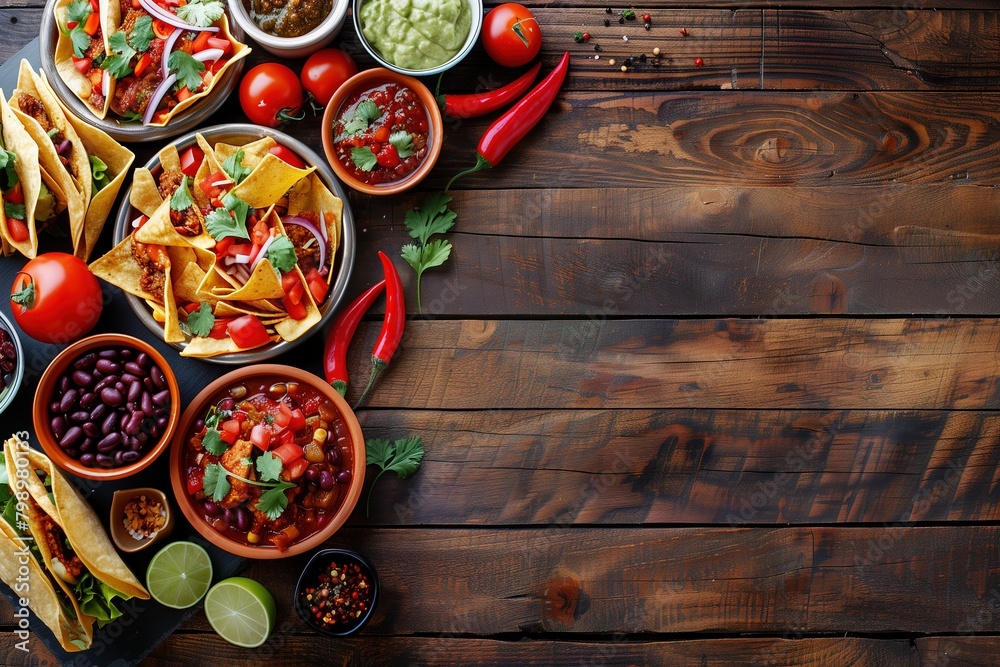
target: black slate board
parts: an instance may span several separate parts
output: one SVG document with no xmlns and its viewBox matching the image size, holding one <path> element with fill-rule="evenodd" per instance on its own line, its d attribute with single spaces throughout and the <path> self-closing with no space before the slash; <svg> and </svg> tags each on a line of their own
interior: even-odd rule
<svg viewBox="0 0 1000 667">
<path fill-rule="evenodd" d="M 153 601 L 132 600 L 120 605 L 124 616 L 102 628 L 95 627 L 94 643 L 88 651 L 70 654 L 62 650 L 49 630 L 32 616 L 28 649 L 40 640 L 61 663 L 66 665 L 124 667 L 136 664 L 199 609 L 200 605 L 187 610 L 169 609 Z M 179 357 L 177 350 L 159 340 L 137 320 L 120 290 L 103 282 L 104 310 L 93 333 L 118 332 L 141 338 L 155 345 L 164 355 L 177 377 L 182 395 L 182 405 L 186 406 L 200 389 L 231 368 Z M 33 434 L 31 411 L 34 387 L 50 362 L 65 346 L 40 343 L 21 333 L 25 357 L 24 379 L 15 400 L 0 417 L 0 434 L 5 439 L 15 432 L 24 431 Z M 171 497 L 168 460 L 166 455 L 136 476 L 113 482 L 96 482 L 68 475 L 107 525 L 113 492 L 118 489 L 145 486 L 160 488 Z M 187 539 L 201 544 L 209 551 L 213 564 L 215 581 L 234 575 L 245 566 L 245 560 L 224 552 L 204 541 L 179 513 L 178 521 L 170 540 Z M 37 38 L 0 67 L 0 87 L 8 97 L 16 86 L 18 64 L 25 57 L 37 70 L 40 64 Z M 6 294 L 26 259 L 18 255 L 0 259 L 0 291 Z M 157 547 L 151 551 L 121 555 L 140 580 L 144 581 L 146 568 Z M 164 144 L 129 145 L 137 154 L 136 163 L 141 164 Z M 94 254 L 95 258 L 111 247 L 110 223 L 107 224 Z M 0 589 L 14 608 L 18 609 L 17 596 L 6 586 L 0 584 Z M 44 250 L 59 250 L 58 241 L 44 239 Z M 0 299 L 0 310 L 11 319 L 8 299 Z M 29 443 L 36 448 L 40 447 L 36 438 L 30 436 Z M 131 184 L 128 178 L 121 191 Z"/>
</svg>

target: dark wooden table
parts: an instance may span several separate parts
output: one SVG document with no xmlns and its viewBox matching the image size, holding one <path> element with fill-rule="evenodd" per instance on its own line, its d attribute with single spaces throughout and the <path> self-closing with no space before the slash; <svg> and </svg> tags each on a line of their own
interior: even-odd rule
<svg viewBox="0 0 1000 667">
<path fill-rule="evenodd" d="M 360 417 L 367 437 L 422 436 L 428 449 L 422 470 L 411 480 L 382 479 L 368 520 L 360 509 L 331 543 L 365 552 L 383 577 L 384 600 L 363 635 L 337 642 L 312 635 L 291 610 L 292 588 L 304 558 L 252 564 L 245 573 L 267 583 L 280 604 L 277 630 L 264 648 L 242 651 L 223 642 L 199 612 L 150 655 L 145 665 L 227 664 L 462 665 L 994 665 L 1000 663 L 999 364 L 1000 14 L 991 0 L 764 0 L 745 3 L 660 0 L 640 8 L 654 15 L 648 33 L 637 23 L 603 27 L 605 2 L 575 0 L 532 4 L 545 33 L 544 73 L 567 48 L 574 55 L 568 82 L 549 116 L 498 169 L 460 181 L 452 207 L 458 214 L 452 262 L 425 277 L 423 318 L 411 304 L 404 349 Z M 401 219 L 422 192 L 386 199 L 351 196 L 361 241 L 350 296 L 377 280 L 379 248 L 395 257 L 408 238 Z M 449 123 L 443 156 L 423 192 L 441 188 L 449 176 L 472 163 L 474 147 L 489 119 Z M 35 0 L 0 0 L 0 61 L 36 36 L 42 12 Z M 443 82 L 448 91 L 490 87 L 512 78 L 478 50 Z M 6 664 L 52 664 L 42 646 L 27 657 L 13 650 L 11 609 L 3 606 L 0 645 Z M 364 325 L 352 361 L 361 370 L 381 322 L 377 312 Z M 622 60 L 656 48 L 662 59 L 619 72 Z M 291 132 L 318 143 L 319 119 L 309 119 Z M 584 46 L 570 39 L 578 29 L 595 36 Z M 216 119 L 243 117 L 233 102 Z M 342 46 L 359 53 L 349 25 Z"/>
</svg>

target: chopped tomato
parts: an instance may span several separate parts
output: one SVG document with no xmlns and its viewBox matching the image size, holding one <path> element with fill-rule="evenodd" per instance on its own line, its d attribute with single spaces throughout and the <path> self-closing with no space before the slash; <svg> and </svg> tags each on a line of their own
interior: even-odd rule
<svg viewBox="0 0 1000 667">
<path fill-rule="evenodd" d="M 228 255 L 235 257 L 239 255 L 250 255 L 253 249 L 253 245 L 249 243 L 244 243 L 236 244 L 235 242 L 228 248 Z"/>
<path fill-rule="evenodd" d="M 280 551 L 284 551 L 292 541 L 299 537 L 300 532 L 297 526 L 293 525 L 287 526 L 279 533 L 270 538 L 271 543 Z"/>
<path fill-rule="evenodd" d="M 211 73 L 216 74 L 227 64 L 229 59 L 224 57 L 214 61 L 209 69 Z"/>
<path fill-rule="evenodd" d="M 218 37 L 210 36 L 207 41 L 207 47 L 213 49 L 219 49 L 223 51 L 223 57 L 228 55 L 232 43 L 227 39 Z M 213 35 L 214 33 L 206 32 L 201 34 Z"/>
<path fill-rule="evenodd" d="M 282 477 L 287 479 L 287 481 L 294 481 L 301 477 L 302 475 L 309 466 L 310 462 L 304 458 L 299 458 L 291 463 L 282 473 Z"/>
<path fill-rule="evenodd" d="M 261 321 L 256 316 L 248 314 L 232 320 L 227 328 L 228 333 L 236 345 L 241 349 L 247 349 L 261 346 L 271 341 L 270 337 Z"/>
<path fill-rule="evenodd" d="M 193 468 L 188 471 L 186 482 L 187 491 L 189 495 L 193 495 L 199 492 L 203 489 L 203 479 L 204 473 L 202 468 Z"/>
<path fill-rule="evenodd" d="M 270 236 L 270 230 L 265 222 L 259 221 L 252 226 L 251 239 L 252 243 L 262 245 L 267 241 Z"/>
<path fill-rule="evenodd" d="M 253 426 L 250 435 L 251 442 L 260 449 L 265 451 L 271 446 L 271 432 L 264 423 L 258 423 Z"/>
<path fill-rule="evenodd" d="M 292 409 L 285 403 L 279 403 L 279 411 L 274 416 L 275 424 L 282 428 L 286 427 L 290 424 L 292 417 Z"/>
<path fill-rule="evenodd" d="M 289 296 L 285 295 L 282 299 L 283 305 L 290 318 L 297 320 L 304 320 L 308 315 L 308 311 L 303 303 L 292 303 Z"/>
<path fill-rule="evenodd" d="M 279 444 L 286 444 L 294 441 L 294 431 L 289 430 L 285 429 L 279 434 L 278 439 Z"/>
<path fill-rule="evenodd" d="M 92 36 L 96 33 L 100 26 L 100 13 L 94 10 L 88 17 L 84 25 L 83 30 L 88 36 Z"/>
<path fill-rule="evenodd" d="M 16 204 L 23 204 L 23 193 L 21 183 L 19 182 L 11 188 L 11 190 L 4 195 L 4 199 L 7 203 Z"/>
<path fill-rule="evenodd" d="M 231 318 L 216 318 L 209 336 L 210 338 L 219 339 L 223 339 L 227 337 L 228 324 L 232 321 Z"/>
<path fill-rule="evenodd" d="M 173 33 L 174 29 L 171 25 L 159 19 L 154 19 L 152 27 L 155 35 L 161 39 L 167 39 Z"/>
<path fill-rule="evenodd" d="M 219 171 L 212 174 L 199 182 L 199 186 L 208 198 L 212 198 L 220 196 L 224 191 L 222 185 L 214 185 L 223 181 L 230 183 L 228 176 L 223 172 Z"/>
<path fill-rule="evenodd" d="M 143 53 L 140 57 L 134 69 L 135 77 L 141 77 L 143 73 L 148 68 L 152 61 L 152 57 L 150 53 Z"/>
<path fill-rule="evenodd" d="M 273 450 L 272 453 L 281 460 L 284 465 L 288 465 L 293 461 L 303 458 L 303 448 L 295 443 L 290 441 L 289 443 L 283 444 Z"/>
<path fill-rule="evenodd" d="M 292 418 L 289 424 L 289 430 L 294 431 L 298 431 L 306 427 L 306 423 L 305 416 L 300 408 L 292 409 Z"/>
<path fill-rule="evenodd" d="M 133 9 L 141 9 L 142 7 L 141 3 L 137 0 L 131 0 L 131 5 Z"/>
<path fill-rule="evenodd" d="M 287 294 L 290 301 L 295 304 L 301 304 L 304 292 L 304 287 L 300 281 L 298 281 Z"/>
<path fill-rule="evenodd" d="M 186 0 L 164 0 L 164 5 L 168 7 L 177 7 L 182 6 L 186 4 Z"/>
<path fill-rule="evenodd" d="M 289 271 L 281 277 L 282 290 L 287 294 L 295 285 L 299 283 L 298 274 L 293 271 Z"/>
<path fill-rule="evenodd" d="M 189 314 L 200 309 L 200 303 L 191 302 L 184 305 L 183 308 Z"/>
<path fill-rule="evenodd" d="M 93 12 L 99 12 L 100 10 L 99 4 L 99 0 L 90 0 L 90 4 Z"/>
<path fill-rule="evenodd" d="M 181 102 L 187 99 L 193 95 L 189 88 L 185 86 L 176 92 L 176 97 L 178 102 Z"/>
<path fill-rule="evenodd" d="M 322 304 L 325 300 L 326 296 L 328 292 L 329 286 L 325 279 L 320 275 L 317 269 L 313 266 L 306 275 L 306 281 L 314 300 L 318 304 Z"/>
<path fill-rule="evenodd" d="M 306 165 L 299 156 L 290 149 L 282 145 L 278 144 L 270 148 L 269 152 L 290 165 L 300 169 L 305 169 Z"/>
<path fill-rule="evenodd" d="M 74 67 L 82 74 L 87 75 L 92 68 L 92 60 L 88 58 L 76 58 L 74 55 L 73 60 Z"/>
<path fill-rule="evenodd" d="M 225 442 L 231 445 L 235 443 L 240 435 L 241 427 L 240 421 L 236 419 L 230 419 L 220 423 L 220 429 L 221 439 Z"/>
<path fill-rule="evenodd" d="M 192 145 L 183 151 L 180 156 L 181 171 L 187 176 L 194 177 L 197 173 L 204 159 L 204 152 L 196 145 Z"/>
<path fill-rule="evenodd" d="M 192 52 L 197 53 L 203 51 L 208 48 L 209 40 L 212 34 L 211 32 L 203 31 L 198 33 L 192 44 Z"/>
<path fill-rule="evenodd" d="M 223 256 L 228 254 L 228 249 L 232 246 L 235 241 L 235 237 L 224 237 L 223 239 L 217 242 L 214 250 L 217 256 Z"/>
<path fill-rule="evenodd" d="M 6 219 L 8 231 L 12 241 L 19 243 L 24 242 L 29 240 L 29 230 L 24 221 L 11 217 Z"/>
</svg>

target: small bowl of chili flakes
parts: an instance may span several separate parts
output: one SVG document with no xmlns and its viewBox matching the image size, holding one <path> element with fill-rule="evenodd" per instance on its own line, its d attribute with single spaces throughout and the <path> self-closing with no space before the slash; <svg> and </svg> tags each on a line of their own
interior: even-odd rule
<svg viewBox="0 0 1000 667">
<path fill-rule="evenodd" d="M 142 550 L 165 539 L 171 532 L 175 524 L 175 516 L 164 493 L 158 489 L 149 487 L 114 491 L 113 495 L 110 524 L 112 540 L 122 552 L 131 553 Z"/>
<path fill-rule="evenodd" d="M 368 623 L 377 605 L 379 597 L 379 582 L 374 567 L 358 553 L 342 549 L 325 549 L 316 553 L 304 568 L 296 586 L 294 598 L 295 609 L 304 622 L 321 634 L 332 637 L 343 637 L 357 633 Z"/>
<path fill-rule="evenodd" d="M 354 190 L 371 195 L 394 195 L 409 189 L 421 182 L 433 169 L 440 154 L 443 141 L 443 124 L 440 109 L 431 91 L 417 79 L 383 68 L 375 68 L 360 72 L 341 85 L 329 102 L 323 117 L 322 142 L 328 162 L 339 179 Z"/>
</svg>

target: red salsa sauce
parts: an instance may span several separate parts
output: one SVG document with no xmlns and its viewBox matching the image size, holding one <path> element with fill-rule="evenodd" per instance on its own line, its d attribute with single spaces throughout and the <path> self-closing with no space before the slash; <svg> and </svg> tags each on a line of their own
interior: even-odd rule
<svg viewBox="0 0 1000 667">
<path fill-rule="evenodd" d="M 187 438 L 183 461 L 188 495 L 206 523 L 229 539 L 246 545 L 283 550 L 321 530 L 344 504 L 355 463 L 348 428 L 333 402 L 311 386 L 274 377 L 257 377 L 232 386 L 212 397 L 205 414 L 195 421 Z M 286 503 L 276 497 L 283 494 Z"/>
<path fill-rule="evenodd" d="M 374 185 L 399 181 L 415 171 L 427 156 L 429 124 L 425 108 L 416 93 L 410 88 L 394 83 L 386 83 L 352 95 L 345 100 L 334 126 L 334 150 L 339 163 L 354 177 L 365 184 Z"/>
</svg>

